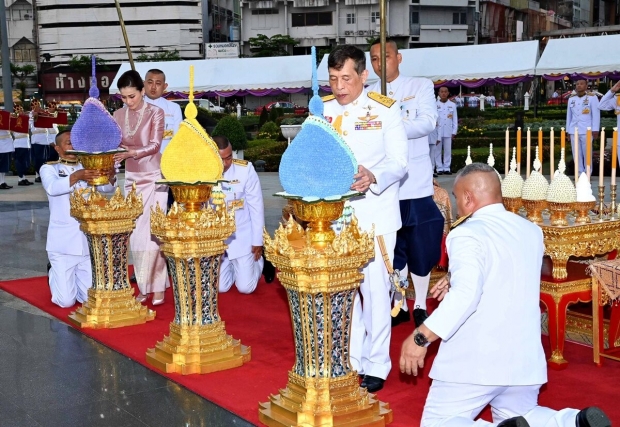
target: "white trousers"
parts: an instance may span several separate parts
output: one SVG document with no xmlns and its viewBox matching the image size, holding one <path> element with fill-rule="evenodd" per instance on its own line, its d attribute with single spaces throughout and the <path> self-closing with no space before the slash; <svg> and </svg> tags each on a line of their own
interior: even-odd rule
<svg viewBox="0 0 620 427">
<path fill-rule="evenodd" d="M 61 307 L 71 307 L 77 302 L 83 303 L 88 298 L 87 291 L 92 285 L 92 272 L 91 263 L 89 255 L 78 256 L 65 254 L 56 252 L 48 252 L 48 258 L 51 264 L 51 268 L 48 274 L 50 288 L 52 296 L 52 302 Z"/>
<path fill-rule="evenodd" d="M 586 170 L 586 134 L 579 134 L 579 160 L 579 175 Z M 571 133 L 570 137 L 571 141 L 571 147 L 574 158 L 575 148 L 575 135 Z"/>
<path fill-rule="evenodd" d="M 434 141 L 433 143 L 429 143 L 429 155 L 430 157 L 433 170 L 434 171 L 436 167 L 435 150 L 436 152 L 436 144 Z"/>
<path fill-rule="evenodd" d="M 358 293 L 355 298 L 352 319 L 350 350 L 351 365 L 358 373 L 386 379 L 391 367 L 391 362 L 389 352 L 391 333 L 391 302 L 390 293 L 391 287 L 387 270 L 377 241 L 375 238 L 375 256 L 363 270 L 364 279 L 361 284 L 359 292 L 363 298 L 363 306 Z M 396 239 L 396 232 L 383 235 L 390 261 L 393 262 Z"/>
<path fill-rule="evenodd" d="M 219 292 L 226 292 L 235 284 L 239 292 L 247 294 L 251 293 L 256 289 L 257 283 L 261 276 L 264 264 L 264 260 L 261 256 L 258 261 L 255 261 L 253 252 L 249 254 L 230 260 L 226 254 L 222 258 L 219 279 Z"/>
<path fill-rule="evenodd" d="M 540 385 L 520 386 L 489 386 L 451 383 L 433 380 L 426 402 L 422 416 L 421 427 L 441 427 L 494 426 L 509 418 L 523 416 L 532 427 L 575 427 L 575 420 L 579 410 L 573 409 L 565 409 L 558 411 L 549 408 L 538 406 L 538 397 Z M 492 406 L 493 424 L 483 420 L 473 421 L 488 404 Z"/>
<path fill-rule="evenodd" d="M 443 137 L 439 138 L 440 142 L 435 148 L 435 160 L 436 168 L 437 172 L 446 172 L 450 171 L 451 161 L 451 155 L 452 137 Z"/>
</svg>

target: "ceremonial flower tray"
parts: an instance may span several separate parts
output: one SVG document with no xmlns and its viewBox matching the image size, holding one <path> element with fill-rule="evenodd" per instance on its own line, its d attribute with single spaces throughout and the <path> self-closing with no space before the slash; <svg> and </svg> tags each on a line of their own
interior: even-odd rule
<svg viewBox="0 0 620 427">
<path fill-rule="evenodd" d="M 290 200 L 300 200 L 307 203 L 330 202 L 334 202 L 346 200 L 355 197 L 361 196 L 365 193 L 354 191 L 350 191 L 342 195 L 337 195 L 329 196 L 321 198 L 314 196 L 309 196 L 303 197 L 298 195 L 290 194 L 284 191 L 273 194 L 274 196 L 281 197 Z"/>
</svg>

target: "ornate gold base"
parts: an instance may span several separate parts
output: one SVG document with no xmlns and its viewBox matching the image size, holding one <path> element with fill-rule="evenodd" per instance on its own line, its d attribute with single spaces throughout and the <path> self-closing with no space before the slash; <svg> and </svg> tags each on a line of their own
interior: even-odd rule
<svg viewBox="0 0 620 427">
<path fill-rule="evenodd" d="M 550 220 L 551 226 L 567 226 L 568 222 L 566 218 L 567 214 L 572 211 L 574 207 L 574 203 L 566 203 L 548 202 L 548 208 L 551 215 Z"/>
<path fill-rule="evenodd" d="M 155 319 L 155 312 L 149 309 L 136 301 L 132 288 L 126 289 L 105 291 L 101 290 L 96 290 L 92 288 L 88 290 L 88 300 L 84 302 L 82 306 L 68 316 L 71 323 L 80 328 L 114 328 L 142 324 Z"/>
<path fill-rule="evenodd" d="M 576 224 L 584 224 L 591 223 L 591 218 L 590 220 L 589 212 L 596 207 L 596 201 L 589 202 L 575 202 L 574 206 L 577 212 L 577 216 L 575 220 Z"/>
<path fill-rule="evenodd" d="M 527 219 L 536 224 L 542 224 L 543 221 L 542 212 L 547 206 L 547 200 L 522 200 L 523 205 L 527 212 Z"/>
<path fill-rule="evenodd" d="M 271 427 L 309 426 L 385 426 L 393 421 L 393 413 L 387 404 L 376 400 L 374 394 L 369 394 L 365 388 L 360 388 L 357 373 L 353 372 L 339 379 L 311 378 L 302 377 L 289 371 L 289 380 L 286 388 L 282 389 L 279 394 L 270 396 L 270 401 L 259 405 L 259 421 Z"/>
<path fill-rule="evenodd" d="M 163 341 L 157 343 L 155 347 L 147 350 L 146 358 L 148 363 L 167 373 L 179 373 L 184 375 L 195 374 L 204 374 L 228 369 L 241 366 L 251 360 L 251 348 L 241 345 L 239 341 L 226 334 L 224 323 L 220 321 L 213 324 L 201 326 L 197 325 L 187 326 L 181 326 L 174 323 L 170 323 L 170 335 L 164 337 Z"/>
<path fill-rule="evenodd" d="M 503 202 L 505 209 L 513 213 L 518 214 L 520 209 L 523 205 L 523 202 L 521 198 L 513 198 L 503 197 Z"/>
</svg>

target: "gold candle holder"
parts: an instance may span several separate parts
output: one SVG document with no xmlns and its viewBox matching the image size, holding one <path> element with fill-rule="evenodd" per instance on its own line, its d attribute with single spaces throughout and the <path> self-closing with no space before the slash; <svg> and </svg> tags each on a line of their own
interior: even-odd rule
<svg viewBox="0 0 620 427">
<path fill-rule="evenodd" d="M 547 206 L 547 200 L 523 200 L 523 205 L 527 212 L 527 219 L 536 224 L 542 224 L 543 221 L 542 212 Z"/>
<path fill-rule="evenodd" d="M 614 219 L 614 217 L 616 214 L 616 194 L 617 186 L 615 183 L 614 185 L 610 185 L 610 197 L 611 201 L 610 212 L 610 219 Z"/>
<path fill-rule="evenodd" d="M 605 186 L 603 185 L 598 187 L 599 191 L 599 213 L 598 211 L 599 219 L 600 221 L 604 221 L 606 219 L 605 216 L 605 206 L 604 202 L 605 192 Z"/>
<path fill-rule="evenodd" d="M 523 202 L 521 198 L 515 198 L 503 197 L 503 202 L 505 209 L 513 213 L 518 214 L 520 209 L 523 205 Z"/>
<path fill-rule="evenodd" d="M 175 308 L 175 317 L 170 326 L 170 334 L 152 348 L 147 350 L 146 357 L 147 363 L 167 373 L 202 374 L 238 367 L 249 361 L 251 357 L 251 350 L 227 334 L 218 309 L 218 287 L 221 256 L 226 248 L 225 241 L 236 229 L 233 209 L 215 209 L 205 204 L 212 189 L 209 185 L 189 185 L 170 185 L 177 201 L 167 215 L 157 206 L 151 213 L 151 231 L 162 242 L 161 249 L 166 258 L 172 279 Z"/>
<path fill-rule="evenodd" d="M 289 373 L 287 385 L 259 406 L 259 421 L 271 427 L 294 426 L 316 427 L 323 426 L 384 426 L 392 421 L 392 413 L 387 404 L 379 401 L 364 388 L 360 387 L 357 373 L 350 365 L 349 350 L 353 304 L 362 278 L 361 268 L 374 256 L 374 235 L 360 231 L 354 217 L 349 225 L 345 225 L 338 236 L 325 232 L 330 221 L 339 217 L 342 212 L 343 202 L 305 203 L 297 200 L 292 202 L 297 216 L 310 222 L 310 230 L 306 231 L 290 217 L 285 227 L 281 225 L 273 239 L 264 231 L 265 256 L 280 270 L 278 276 L 287 293 L 292 321 L 296 359 Z"/>
<path fill-rule="evenodd" d="M 93 276 L 92 286 L 88 291 L 88 299 L 74 312 L 69 315 L 69 321 L 80 328 L 111 328 L 142 324 L 155 318 L 155 312 L 149 309 L 136 300 L 128 276 L 128 259 L 129 237 L 135 227 L 135 221 L 143 212 L 143 197 L 136 195 L 135 186 L 124 199 L 118 187 L 112 198 L 108 200 L 92 187 L 74 191 L 70 197 L 71 214 L 80 224 L 80 228 L 86 236 L 89 244 Z"/>
<path fill-rule="evenodd" d="M 551 225 L 556 226 L 567 226 L 568 222 L 566 218 L 567 214 L 574 209 L 574 203 L 566 203 L 548 202 L 548 207 L 551 215 L 550 220 Z"/>
<path fill-rule="evenodd" d="M 596 207 L 596 201 L 590 201 L 588 202 L 575 202 L 574 207 L 577 213 L 577 216 L 575 220 L 576 224 L 584 224 L 592 222 L 590 218 L 589 212 Z"/>
<path fill-rule="evenodd" d="M 108 172 L 114 168 L 114 153 L 92 154 L 86 154 L 82 153 L 77 156 L 84 169 L 95 170 L 101 173 L 101 176 L 87 181 L 89 185 L 94 186 L 105 185 L 109 183 L 109 179 Z"/>
</svg>

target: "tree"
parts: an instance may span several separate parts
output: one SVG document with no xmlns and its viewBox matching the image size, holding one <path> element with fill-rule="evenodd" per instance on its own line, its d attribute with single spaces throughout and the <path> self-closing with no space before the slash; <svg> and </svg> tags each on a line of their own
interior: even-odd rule
<svg viewBox="0 0 620 427">
<path fill-rule="evenodd" d="M 21 93 L 20 97 L 22 101 L 25 99 L 26 84 L 26 80 L 28 77 L 36 72 L 36 68 L 34 65 L 28 64 L 21 66 L 16 65 L 12 63 L 10 65 L 11 74 L 19 80 L 17 87 L 20 89 Z"/>
<path fill-rule="evenodd" d="M 288 47 L 293 47 L 299 44 L 299 42 L 287 35 L 277 34 L 271 37 L 268 37 L 262 34 L 258 34 L 257 37 L 249 37 L 250 51 L 253 57 L 262 57 L 285 56 L 289 56 Z"/>
<path fill-rule="evenodd" d="M 88 55 L 82 55 L 78 56 L 73 56 L 69 62 L 69 65 L 73 70 L 84 78 L 85 78 L 86 84 L 84 85 L 83 92 L 88 93 L 90 86 L 90 80 L 92 73 L 92 57 Z M 96 66 L 103 66 L 105 69 L 105 60 L 95 56 Z"/>
<path fill-rule="evenodd" d="M 224 116 L 218 123 L 213 131 L 212 136 L 223 136 L 228 139 L 232 146 L 233 150 L 244 150 L 247 145 L 247 136 L 244 128 L 241 122 L 235 116 Z"/>
<path fill-rule="evenodd" d="M 139 49 L 139 54 L 136 58 L 136 62 L 158 62 L 173 61 L 177 61 L 182 59 L 180 56 L 179 51 L 176 49 L 172 51 L 166 50 L 160 47 L 158 51 L 151 55 L 147 54 L 144 49 Z"/>
</svg>

